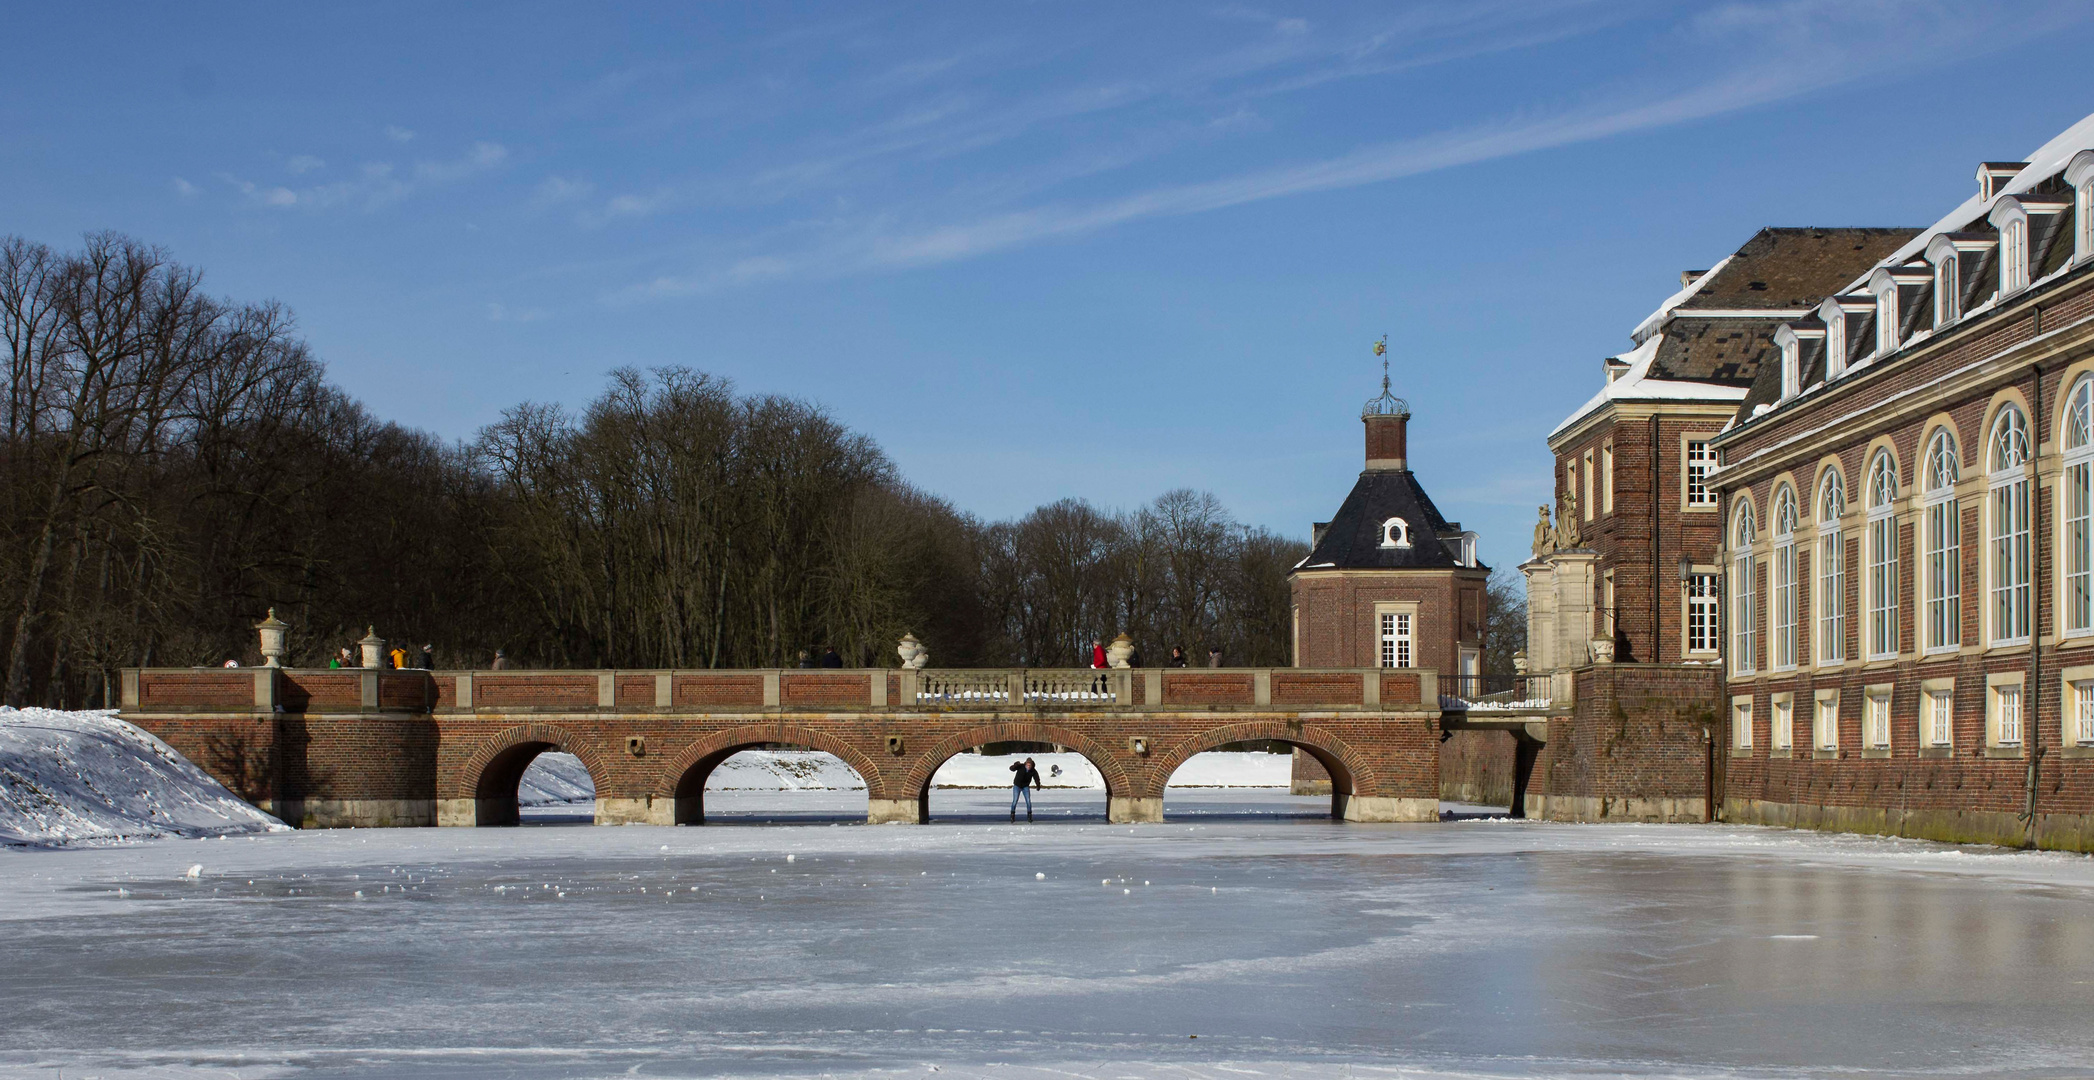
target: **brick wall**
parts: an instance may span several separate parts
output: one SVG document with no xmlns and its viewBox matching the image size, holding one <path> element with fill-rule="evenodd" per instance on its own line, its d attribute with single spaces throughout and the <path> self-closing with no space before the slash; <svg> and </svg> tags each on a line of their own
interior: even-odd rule
<svg viewBox="0 0 2094 1080">
<path fill-rule="evenodd" d="M 1718 711 L 1721 675 L 1715 668 L 1701 665 L 1596 665 L 1576 672 L 1574 714 L 1549 720 L 1547 743 L 1536 764 L 1527 799 L 1527 816 L 1555 820 L 1625 820 L 1698 821 L 1706 819 L 1713 763 L 1711 737 L 1720 734 Z"/>
</svg>

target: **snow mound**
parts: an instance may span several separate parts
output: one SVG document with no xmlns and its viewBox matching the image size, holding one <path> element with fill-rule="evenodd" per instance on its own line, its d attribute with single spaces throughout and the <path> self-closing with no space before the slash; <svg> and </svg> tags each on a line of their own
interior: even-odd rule
<svg viewBox="0 0 2094 1080">
<path fill-rule="evenodd" d="M 239 798 L 158 738 L 115 717 L 113 711 L 70 711 L 0 708 L 0 845 L 45 847 L 138 840 L 160 837 L 195 837 L 288 830 L 288 826 Z"/>
</svg>

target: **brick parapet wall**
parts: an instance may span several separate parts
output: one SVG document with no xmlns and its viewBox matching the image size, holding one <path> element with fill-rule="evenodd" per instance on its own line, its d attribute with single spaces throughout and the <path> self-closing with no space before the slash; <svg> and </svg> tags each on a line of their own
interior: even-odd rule
<svg viewBox="0 0 2094 1080">
<path fill-rule="evenodd" d="M 1597 665 L 1575 672 L 1575 703 L 1572 715 L 1550 719 L 1546 744 L 1538 758 L 1527 795 L 1527 816 L 1556 820 L 1704 820 L 1709 808 L 1712 739 L 1717 733 L 1721 672 L 1707 665 Z"/>
</svg>

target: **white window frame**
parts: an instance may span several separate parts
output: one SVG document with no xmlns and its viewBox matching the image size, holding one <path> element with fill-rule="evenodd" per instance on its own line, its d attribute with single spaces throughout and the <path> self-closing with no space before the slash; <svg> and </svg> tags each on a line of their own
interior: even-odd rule
<svg viewBox="0 0 2094 1080">
<path fill-rule="evenodd" d="M 2070 744 L 2082 746 L 2094 745 L 2094 678 L 2081 678 L 2069 682 L 2072 720 L 2069 738 Z"/>
<path fill-rule="evenodd" d="M 1720 505 L 1719 492 L 1707 483 L 1708 473 L 1715 467 L 1717 454 L 1709 440 L 1688 438 L 1684 444 L 1683 500 L 1687 507 L 1714 507 Z"/>
<path fill-rule="evenodd" d="M 1377 615 L 1378 662 L 1381 668 L 1406 669 L 1415 667 L 1415 612 L 1408 610 L 1378 610 Z"/>
<path fill-rule="evenodd" d="M 1582 453 L 1582 476 L 1581 489 L 1582 503 L 1581 512 L 1584 521 L 1591 521 L 1596 517 L 1595 480 L 1595 453 L 1591 448 Z"/>
<path fill-rule="evenodd" d="M 1614 510 L 1614 453 L 1611 439 L 1601 445 L 1601 511 L 1605 514 L 1612 514 Z"/>
<path fill-rule="evenodd" d="M 1921 711 L 1921 745 L 1926 748 L 1950 748 L 1953 743 L 1954 709 L 1954 692 L 1952 683 L 1946 686 L 1929 685 L 1923 686 Z"/>
<path fill-rule="evenodd" d="M 2060 572 L 2060 621 L 2067 636 L 2094 635 L 2094 375 L 2082 375 L 2069 389 L 2063 425 L 2063 463 L 2057 493 L 2060 539 L 2058 557 Z"/>
<path fill-rule="evenodd" d="M 1876 355 L 1880 357 L 1894 352 L 1898 346 L 1899 316 L 1898 289 L 1895 283 L 1884 285 L 1877 295 L 1876 321 L 1877 325 Z"/>
<path fill-rule="evenodd" d="M 1922 557 L 1920 571 L 1923 609 L 1922 646 L 1926 653 L 1954 652 L 1961 647 L 1961 535 L 1960 506 L 1954 490 L 1960 478 L 1960 460 L 1954 433 L 1946 426 L 1937 428 L 1929 440 L 1923 466 Z"/>
<path fill-rule="evenodd" d="M 1820 665 L 1837 665 L 1845 662 L 1845 634 L 1847 623 L 1845 588 L 1846 580 L 1844 540 L 1839 522 L 1845 510 L 1844 478 L 1836 466 L 1826 470 L 1820 482 L 1817 502 L 1818 556 L 1815 577 L 1817 592 L 1813 608 L 1817 616 L 1816 651 Z"/>
<path fill-rule="evenodd" d="M 1960 317 L 1960 254 L 1951 246 L 1935 265 L 1935 301 L 1934 326 L 1940 327 Z"/>
<path fill-rule="evenodd" d="M 1770 702 L 1770 743 L 1774 751 L 1784 753 L 1792 751 L 1794 740 L 1793 694 L 1783 693 L 1774 695 Z"/>
<path fill-rule="evenodd" d="M 1886 750 L 1891 746 L 1891 691 L 1889 687 L 1875 687 L 1864 692 L 1862 740 L 1864 749 Z"/>
<path fill-rule="evenodd" d="M 1770 568 L 1773 639 L 1772 669 L 1778 671 L 1793 670 L 1798 664 L 1797 563 L 1795 537 L 1797 514 L 1796 498 L 1792 487 L 1785 483 L 1776 489 L 1772 526 L 1774 531 L 1772 564 Z"/>
<path fill-rule="evenodd" d="M 1835 298 L 1830 298 L 1821 307 L 1821 317 L 1826 326 L 1826 377 L 1828 381 L 1842 375 L 1846 369 L 1847 315 Z"/>
<path fill-rule="evenodd" d="M 2023 683 L 2017 678 L 2011 681 L 1990 682 L 1987 689 L 1988 705 L 1987 711 L 1988 745 L 2001 748 L 2020 748 L 2026 739 L 2026 703 Z"/>
<path fill-rule="evenodd" d="M 2003 295 L 2028 287 L 2030 273 L 2028 247 L 2029 217 L 2017 207 L 1999 227 L 2000 237 L 1999 257 L 2000 263 L 2000 290 Z"/>
<path fill-rule="evenodd" d="M 2009 403 L 2000 407 L 1987 442 L 1988 483 L 1987 526 L 1988 642 L 1995 647 L 2028 643 L 2033 629 L 2030 534 L 2031 514 L 2028 464 L 2033 456 L 2026 416 L 2018 406 Z"/>
<path fill-rule="evenodd" d="M 2074 155 L 2063 172 L 2064 180 L 2074 188 L 2074 217 L 2075 223 L 2074 262 L 2094 257 L 2094 149 L 2083 149 Z"/>
<path fill-rule="evenodd" d="M 1898 488 L 1896 463 L 1887 450 L 1878 450 L 1872 457 L 1869 469 L 1865 564 L 1865 655 L 1871 660 L 1895 658 L 1899 650 L 1898 629 L 1899 597 L 1897 517 Z"/>
<path fill-rule="evenodd" d="M 1734 514 L 1732 532 L 1731 593 L 1732 602 L 1730 616 L 1732 672 L 1746 676 L 1755 672 L 1757 663 L 1757 634 L 1754 561 L 1752 545 L 1756 529 L 1750 501 L 1741 500 Z"/>
<path fill-rule="evenodd" d="M 1709 655 L 1720 652 L 1720 612 L 1721 596 L 1720 573 L 1691 572 L 1684 586 L 1686 604 L 1685 635 L 1685 651 L 1690 654 Z"/>
<path fill-rule="evenodd" d="M 1748 752 L 1753 749 L 1753 707 L 1751 697 L 1733 698 L 1732 713 L 1733 750 Z"/>
<path fill-rule="evenodd" d="M 1839 748 L 1839 718 L 1840 692 L 1836 690 L 1821 690 L 1816 693 L 1813 700 L 1812 737 L 1813 750 L 1819 752 L 1831 751 L 1836 752 Z"/>
</svg>

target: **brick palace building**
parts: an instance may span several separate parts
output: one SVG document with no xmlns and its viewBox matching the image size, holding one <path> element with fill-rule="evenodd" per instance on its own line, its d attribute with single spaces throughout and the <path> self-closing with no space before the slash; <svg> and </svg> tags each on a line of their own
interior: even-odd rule
<svg viewBox="0 0 2094 1080">
<path fill-rule="evenodd" d="M 1578 729 L 1659 718 L 1654 731 L 1705 720 L 1707 814 L 1737 821 L 2094 851 L 2094 206 L 2094 117 L 2086 118 L 2023 160 L 1981 163 L 1972 195 L 1926 229 L 1766 229 L 1709 273 L 1695 276 L 1635 333 L 1636 349 L 1607 361 L 1603 389 L 1549 437 L 1557 462 L 1557 522 L 1539 532 L 1529 564 L 1530 663 L 1576 687 L 1564 743 L 1552 735 L 1547 756 L 1572 752 Z M 1599 797 L 1527 809 L 1554 817 L 1666 817 L 1633 783 L 1587 785 Z M 1616 771 L 1650 766 L 1615 743 Z M 1657 788 L 1686 780 L 1656 767 Z"/>
</svg>

